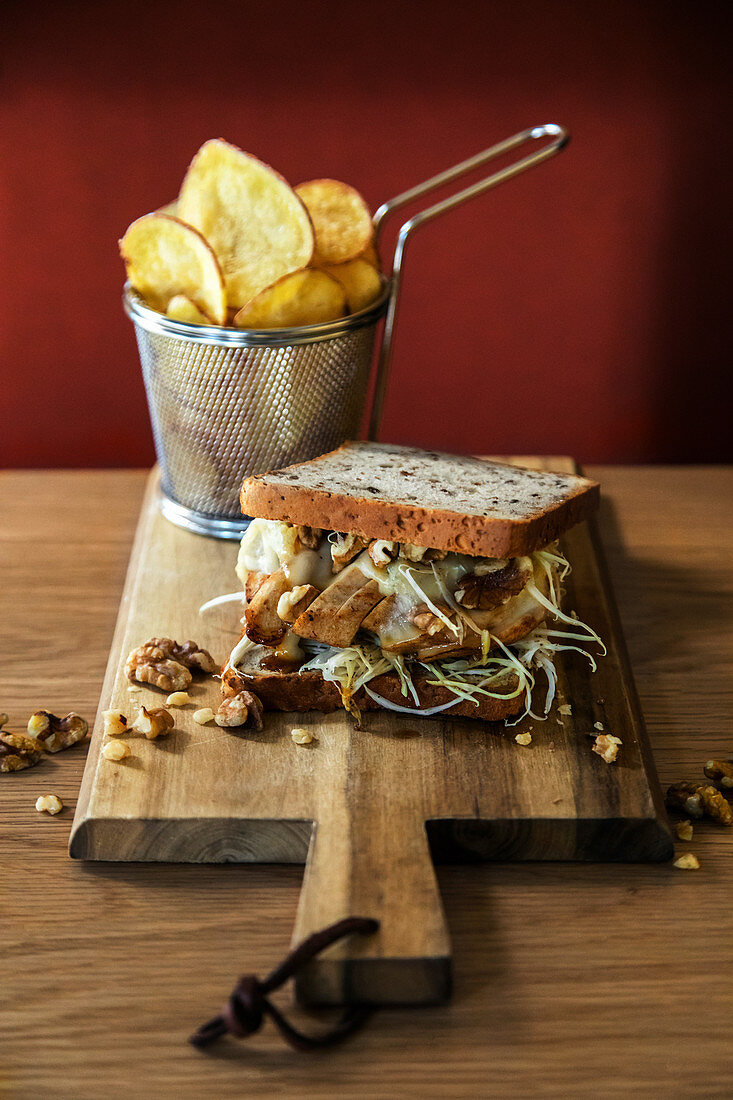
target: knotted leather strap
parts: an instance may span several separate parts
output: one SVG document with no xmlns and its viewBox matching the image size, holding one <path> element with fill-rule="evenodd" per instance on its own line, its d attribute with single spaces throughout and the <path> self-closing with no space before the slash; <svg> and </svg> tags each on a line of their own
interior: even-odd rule
<svg viewBox="0 0 733 1100">
<path fill-rule="evenodd" d="M 331 1029 L 317 1036 L 304 1035 L 289 1023 L 267 997 L 323 950 L 344 937 L 355 933 L 370 934 L 378 931 L 379 921 L 369 918 L 352 917 L 344 919 L 310 936 L 290 952 L 263 982 L 251 975 L 241 977 L 220 1014 L 200 1027 L 190 1038 L 190 1043 L 199 1049 L 203 1049 L 220 1037 L 228 1033 L 241 1038 L 249 1036 L 259 1029 L 266 1015 L 270 1016 L 287 1042 L 296 1049 L 306 1051 L 329 1046 L 342 1040 L 365 1023 L 372 1009 L 358 1005 L 347 1009 Z"/>
</svg>

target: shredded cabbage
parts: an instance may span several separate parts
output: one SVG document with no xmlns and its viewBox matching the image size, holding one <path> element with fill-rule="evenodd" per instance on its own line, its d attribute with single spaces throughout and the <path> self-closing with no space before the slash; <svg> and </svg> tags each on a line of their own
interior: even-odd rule
<svg viewBox="0 0 733 1100">
<path fill-rule="evenodd" d="M 243 591 L 225 594 L 211 599 L 200 606 L 199 613 L 200 614 L 214 607 L 222 604 L 246 599 L 246 593 Z"/>
</svg>

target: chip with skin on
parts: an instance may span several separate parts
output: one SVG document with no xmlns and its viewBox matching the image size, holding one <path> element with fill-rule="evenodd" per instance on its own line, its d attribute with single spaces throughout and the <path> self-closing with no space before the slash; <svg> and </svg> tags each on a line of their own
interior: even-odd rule
<svg viewBox="0 0 733 1100">
<path fill-rule="evenodd" d="M 214 323 L 211 318 L 198 308 L 194 302 L 188 297 L 182 294 L 177 294 L 169 302 L 165 315 L 174 320 L 190 323 L 194 323 L 204 325 L 210 325 Z"/>
<path fill-rule="evenodd" d="M 285 276 L 256 296 L 235 315 L 234 324 L 239 328 L 264 329 L 305 326 L 327 322 L 344 316 L 346 309 L 346 293 L 340 282 L 324 272 L 314 268 Z"/>
<path fill-rule="evenodd" d="M 142 216 L 130 225 L 119 243 L 130 284 L 150 307 L 164 314 L 172 297 L 183 294 L 192 301 L 199 310 L 219 325 L 226 321 L 226 303 L 222 271 L 210 246 L 198 231 L 177 218 L 157 213 Z"/>
<path fill-rule="evenodd" d="M 359 192 L 343 182 L 331 179 L 317 179 L 300 184 L 294 189 L 306 206 L 315 230 L 315 251 L 312 262 L 316 265 L 339 264 L 356 258 L 371 244 L 373 233 L 372 219 L 368 207 Z"/>
<path fill-rule="evenodd" d="M 382 286 L 379 274 L 374 266 L 362 258 L 358 258 L 342 264 L 325 266 L 321 268 L 341 283 L 345 290 L 347 309 L 350 314 L 356 313 L 365 308 L 378 298 L 381 292 Z"/>
<path fill-rule="evenodd" d="M 213 248 L 224 274 L 228 307 L 241 308 L 260 292 L 288 273 L 305 268 L 311 260 L 314 248 L 314 231 L 305 205 L 285 180 L 268 165 L 223 140 L 213 139 L 205 143 L 196 154 L 186 174 L 177 203 L 179 217 L 200 231 Z"/>
</svg>

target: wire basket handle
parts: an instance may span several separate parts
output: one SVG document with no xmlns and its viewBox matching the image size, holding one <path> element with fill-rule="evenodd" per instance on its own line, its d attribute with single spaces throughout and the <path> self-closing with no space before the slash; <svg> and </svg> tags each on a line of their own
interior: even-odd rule
<svg viewBox="0 0 733 1100">
<path fill-rule="evenodd" d="M 421 225 L 553 156 L 566 146 L 570 137 L 562 125 L 546 124 L 522 131 L 392 198 L 380 206 L 373 218 L 377 247 L 384 220 L 395 210 L 422 195 L 454 180 L 487 162 L 528 142 L 546 137 L 553 139 L 549 144 L 416 214 L 401 226 L 394 254 L 390 300 L 386 317 L 384 335 L 378 362 L 369 426 L 368 439 L 376 440 L 381 419 L 391 358 L 394 327 L 400 291 L 402 265 L 407 241 L 411 233 Z"/>
</svg>

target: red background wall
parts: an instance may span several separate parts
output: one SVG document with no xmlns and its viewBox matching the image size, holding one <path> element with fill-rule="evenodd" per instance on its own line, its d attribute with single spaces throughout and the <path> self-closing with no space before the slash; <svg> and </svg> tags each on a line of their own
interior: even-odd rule
<svg viewBox="0 0 733 1100">
<path fill-rule="evenodd" d="M 410 250 L 382 438 L 469 451 L 572 452 L 585 461 L 721 460 L 730 457 L 728 289 L 722 272 L 730 253 L 730 199 L 720 132 L 727 119 L 727 2 L 461 2 L 165 3 L 4 2 L 3 16 L 0 187 L 0 382 L 3 408 L 0 455 L 7 466 L 150 464 L 152 445 L 132 330 L 119 305 L 123 274 L 115 243 L 131 219 L 174 198 L 189 159 L 205 138 L 221 135 L 273 164 L 293 183 L 320 175 L 344 178 L 360 189 L 372 205 L 521 128 L 550 120 L 567 124 L 574 140 L 560 157 L 422 230 Z"/>
</svg>

